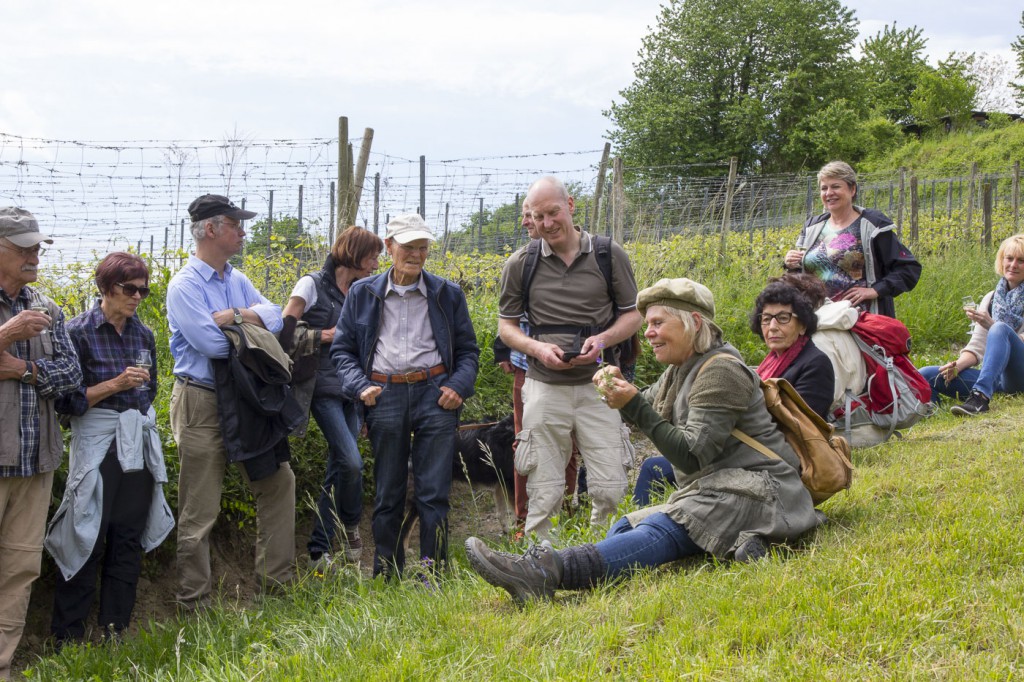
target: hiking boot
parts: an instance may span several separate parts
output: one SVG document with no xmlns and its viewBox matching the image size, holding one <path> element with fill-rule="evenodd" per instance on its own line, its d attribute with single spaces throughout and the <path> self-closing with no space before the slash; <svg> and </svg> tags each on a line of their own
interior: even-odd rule
<svg viewBox="0 0 1024 682">
<path fill-rule="evenodd" d="M 345 527 L 346 548 L 345 551 L 345 558 L 348 563 L 358 565 L 360 564 L 361 560 L 363 545 L 360 533 L 358 526 Z"/>
<path fill-rule="evenodd" d="M 734 556 L 734 560 L 739 563 L 750 563 L 764 558 L 768 553 L 768 547 L 760 536 L 754 535 L 747 540 L 735 550 Z"/>
<path fill-rule="evenodd" d="M 951 413 L 960 416 L 974 416 L 989 411 L 989 405 L 990 399 L 980 392 L 976 390 L 972 390 L 968 398 L 963 404 L 955 406 L 950 409 Z"/>
<path fill-rule="evenodd" d="M 549 542 L 545 541 L 539 545 L 532 545 L 522 556 L 492 550 L 481 540 L 475 537 L 469 537 L 465 543 L 466 551 L 472 568 L 488 582 L 509 592 L 515 602 L 521 604 L 534 599 L 552 599 L 562 580 L 563 566 L 561 558 Z"/>
</svg>

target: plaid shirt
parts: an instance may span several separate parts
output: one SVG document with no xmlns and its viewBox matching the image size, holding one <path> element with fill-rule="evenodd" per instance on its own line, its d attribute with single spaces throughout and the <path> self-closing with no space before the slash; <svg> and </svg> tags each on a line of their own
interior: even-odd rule
<svg viewBox="0 0 1024 682">
<path fill-rule="evenodd" d="M 145 414 L 156 397 L 157 378 L 155 338 L 152 332 L 135 316 L 126 319 L 122 333 L 118 333 L 98 305 L 72 319 L 66 326 L 71 340 L 78 355 L 83 377 L 81 383 L 74 390 L 58 399 L 56 406 L 58 412 L 81 417 L 89 408 L 86 393 L 87 388 L 115 378 L 123 372 L 126 367 L 135 365 L 135 359 L 139 350 L 148 349 L 154 362 L 150 369 L 150 380 L 143 390 L 127 390 L 116 393 L 100 401 L 94 406 L 119 412 L 135 409 Z"/>
<path fill-rule="evenodd" d="M 28 477 L 38 474 L 38 453 L 40 440 L 39 399 L 54 399 L 73 388 L 80 383 L 82 374 L 73 346 L 66 330 L 63 313 L 59 313 L 49 331 L 53 347 L 53 357 L 49 359 L 42 358 L 33 360 L 37 368 L 35 385 L 20 383 L 21 413 L 20 458 L 17 466 L 0 466 L 0 477 Z M 13 316 L 30 307 L 31 302 L 43 296 L 26 285 L 13 300 L 0 288 L 0 296 L 10 306 Z M 17 357 L 26 359 L 29 355 L 29 344 L 27 340 L 13 343 L 6 350 Z M 10 437 L 10 434 L 0 434 L 0 437 Z"/>
</svg>

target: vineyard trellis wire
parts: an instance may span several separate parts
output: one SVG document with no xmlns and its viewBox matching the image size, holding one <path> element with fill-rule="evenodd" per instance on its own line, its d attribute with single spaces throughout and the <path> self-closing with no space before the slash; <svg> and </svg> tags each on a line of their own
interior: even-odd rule
<svg viewBox="0 0 1024 682">
<path fill-rule="evenodd" d="M 315 237 L 321 252 L 333 234 L 337 138 L 272 139 L 85 141 L 32 138 L 0 133 L 0 203 L 20 205 L 32 211 L 56 240 L 47 268 L 59 269 L 115 249 L 130 248 L 178 260 L 192 248 L 185 208 L 193 198 L 205 192 L 224 193 L 263 216 L 298 217 L 304 230 Z M 521 245 L 526 237 L 518 226 L 518 202 L 532 181 L 544 174 L 556 174 L 573 187 L 578 199 L 577 223 L 591 229 L 611 233 L 612 195 L 610 178 L 597 212 L 592 204 L 602 150 L 431 160 L 426 160 L 425 218 L 440 234 L 447 229 L 446 247 L 452 251 L 502 253 Z M 727 198 L 724 161 L 721 170 L 702 167 L 625 168 L 622 240 L 660 240 L 671 234 L 720 231 Z M 901 170 L 861 175 L 859 202 L 886 211 L 905 229 L 921 214 L 933 220 L 966 220 L 981 229 L 985 184 L 989 187 L 992 206 L 1011 205 L 1015 230 L 1019 224 L 1019 164 L 1000 173 L 980 174 L 967 168 L 955 175 L 916 178 Z M 738 175 L 731 193 L 729 230 L 750 232 L 798 225 L 820 206 L 813 173 L 776 175 Z M 382 231 L 388 215 L 420 210 L 420 161 L 372 151 L 356 223 Z"/>
</svg>

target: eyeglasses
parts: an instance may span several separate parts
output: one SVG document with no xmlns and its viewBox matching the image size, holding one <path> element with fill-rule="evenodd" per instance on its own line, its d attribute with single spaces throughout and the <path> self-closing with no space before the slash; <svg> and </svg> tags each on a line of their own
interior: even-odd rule
<svg viewBox="0 0 1024 682">
<path fill-rule="evenodd" d="M 46 248 L 39 245 L 33 247 L 27 248 L 12 246 L 5 244 L 0 244 L 0 247 L 18 254 L 22 257 L 25 258 L 31 255 L 41 256 L 46 253 Z"/>
<path fill-rule="evenodd" d="M 773 315 L 771 314 L 763 313 L 760 317 L 760 323 L 762 327 L 768 327 L 773 319 L 777 321 L 780 326 L 784 326 L 790 323 L 794 317 L 794 313 L 783 311 L 785 312 L 780 312 Z"/>
<path fill-rule="evenodd" d="M 116 283 L 115 286 L 121 287 L 123 292 L 126 296 L 131 297 L 138 293 L 141 299 L 145 299 L 149 296 L 151 289 L 147 286 L 143 286 L 139 287 L 130 283 Z"/>
</svg>

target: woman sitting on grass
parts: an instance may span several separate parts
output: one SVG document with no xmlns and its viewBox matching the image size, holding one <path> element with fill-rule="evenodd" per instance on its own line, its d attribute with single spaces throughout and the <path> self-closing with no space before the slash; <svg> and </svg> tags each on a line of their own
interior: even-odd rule
<svg viewBox="0 0 1024 682">
<path fill-rule="evenodd" d="M 761 379 L 782 378 L 792 385 L 812 410 L 827 420 L 834 397 L 835 375 L 831 361 L 810 339 L 817 329 L 817 319 L 812 303 L 800 290 L 782 282 L 769 283 L 756 300 L 755 308 L 750 317 L 750 328 L 765 341 L 769 351 L 756 370 Z M 645 460 L 638 475 L 633 497 L 638 506 L 649 505 L 653 489 L 664 489 L 677 483 L 668 458 L 656 456 Z"/>
<path fill-rule="evenodd" d="M 932 386 L 932 403 L 938 403 L 941 395 L 965 399 L 965 403 L 952 407 L 951 413 L 961 416 L 972 416 L 988 411 L 991 398 L 996 392 L 1015 393 L 1024 391 L 1024 287 L 1019 286 L 1024 280 L 1024 233 L 1004 239 L 996 255 L 994 267 L 1000 278 L 995 289 L 986 295 L 976 310 L 965 309 L 966 315 L 974 324 L 974 331 L 969 342 L 956 360 L 941 366 L 927 366 L 920 371 Z M 980 370 L 975 368 L 980 363 Z"/>
<path fill-rule="evenodd" d="M 603 368 L 593 378 L 606 403 L 641 429 L 673 465 L 682 488 L 671 495 L 665 505 L 643 509 L 615 522 L 603 542 L 556 550 L 547 542 L 532 547 L 522 556 L 492 551 L 479 538 L 471 537 L 465 543 L 470 565 L 490 583 L 507 590 L 517 602 L 552 597 L 556 589 L 584 589 L 627 574 L 705 552 L 717 558 L 747 562 L 767 555 L 767 543 L 791 541 L 817 524 L 810 495 L 801 482 L 798 459 L 766 409 L 757 374 L 745 366 L 737 351 L 721 339 L 721 331 L 713 322 L 715 310 L 712 294 L 705 286 L 687 279 L 664 279 L 639 293 L 637 305 L 647 322 L 646 336 L 658 361 L 669 366 L 656 383 L 642 392 L 623 379 L 617 367 Z M 732 435 L 735 430 L 743 431 L 779 456 L 776 460 L 760 453 Z"/>
</svg>

